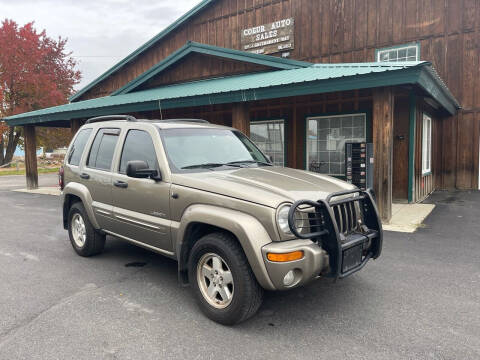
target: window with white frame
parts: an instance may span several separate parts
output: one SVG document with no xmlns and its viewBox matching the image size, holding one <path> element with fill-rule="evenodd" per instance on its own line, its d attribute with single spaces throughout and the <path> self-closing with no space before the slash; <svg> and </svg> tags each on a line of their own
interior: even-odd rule
<svg viewBox="0 0 480 360">
<path fill-rule="evenodd" d="M 358 114 L 350 114 L 329 116 L 313 117 L 307 119 L 307 149 L 306 166 L 307 170 L 324 174 L 339 176 L 345 176 L 345 143 L 352 142 L 366 142 L 366 113 L 360 113 Z"/>
<path fill-rule="evenodd" d="M 422 141 L 422 175 L 431 173 L 432 146 L 432 121 L 431 117 L 424 113 L 423 118 Z"/>
<path fill-rule="evenodd" d="M 266 154 L 270 156 L 274 164 L 274 165 L 283 167 L 285 163 L 285 153 L 284 130 L 284 120 L 269 120 L 265 121 L 250 121 L 250 137 L 255 144 Z"/>
<path fill-rule="evenodd" d="M 420 61 L 420 50 L 418 44 L 408 44 L 410 45 L 405 45 L 394 47 L 379 49 L 377 51 L 377 61 L 382 62 L 395 62 L 416 61 Z"/>
</svg>

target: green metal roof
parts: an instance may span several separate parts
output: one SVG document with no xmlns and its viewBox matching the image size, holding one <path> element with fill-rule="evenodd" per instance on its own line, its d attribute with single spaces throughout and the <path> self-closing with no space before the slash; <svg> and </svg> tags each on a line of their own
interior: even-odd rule
<svg viewBox="0 0 480 360">
<path fill-rule="evenodd" d="M 69 98 L 70 101 L 75 101 L 83 94 L 118 70 L 148 49 L 154 44 L 166 36 L 206 7 L 216 0 L 204 0 L 179 18 L 173 23 L 147 42 L 123 59 L 115 65 L 79 91 Z"/>
<path fill-rule="evenodd" d="M 125 94 L 131 92 L 152 78 L 190 54 L 197 53 L 209 55 L 240 61 L 266 66 L 279 69 L 293 69 L 311 66 L 311 63 L 272 56 L 251 53 L 243 51 L 225 48 L 189 41 L 187 44 L 154 66 L 141 75 L 114 92 L 111 95 Z"/>
<path fill-rule="evenodd" d="M 280 70 L 219 78 L 165 86 L 152 89 L 82 101 L 12 116 L 4 119 L 10 126 L 19 125 L 34 124 L 102 115 L 175 108 L 191 107 L 212 104 L 239 102 L 350 90 L 407 84 L 416 84 L 422 88 L 450 113 L 454 114 L 459 105 L 428 62 L 410 62 L 408 63 L 361 63 L 339 64 L 316 64 L 310 67 L 287 70 Z"/>
</svg>

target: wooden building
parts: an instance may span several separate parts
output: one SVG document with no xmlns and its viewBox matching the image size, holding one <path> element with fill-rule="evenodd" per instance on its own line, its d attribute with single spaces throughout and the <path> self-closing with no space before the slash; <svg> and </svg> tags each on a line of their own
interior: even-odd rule
<svg viewBox="0 0 480 360">
<path fill-rule="evenodd" d="M 279 165 L 311 170 L 338 176 L 344 175 L 344 142 L 366 141 L 374 144 L 374 186 L 383 219 L 390 219 L 392 200 L 415 202 L 422 200 L 435 189 L 451 188 L 472 189 L 479 186 L 480 60 L 480 3 L 474 0 L 205 0 L 156 36 L 74 95 L 70 104 L 6 118 L 8 125 L 26 126 L 27 145 L 34 146 L 34 126 L 70 126 L 75 132 L 86 118 L 97 115 L 126 113 L 149 118 L 193 117 L 233 126 L 250 135 Z M 34 170 L 31 166 L 29 186 L 36 186 Z"/>
</svg>

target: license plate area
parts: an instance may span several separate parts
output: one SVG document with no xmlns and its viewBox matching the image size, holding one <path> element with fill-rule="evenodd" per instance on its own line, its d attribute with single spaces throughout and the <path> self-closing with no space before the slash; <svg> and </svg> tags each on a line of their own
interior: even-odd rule
<svg viewBox="0 0 480 360">
<path fill-rule="evenodd" d="M 345 273 L 355 268 L 361 264 L 362 260 L 363 244 L 359 244 L 344 250 L 343 249 L 342 260 L 342 273 Z"/>
</svg>

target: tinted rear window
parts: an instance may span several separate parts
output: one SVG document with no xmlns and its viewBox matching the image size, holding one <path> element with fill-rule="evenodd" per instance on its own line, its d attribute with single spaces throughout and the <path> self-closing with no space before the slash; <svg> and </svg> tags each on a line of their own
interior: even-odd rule
<svg viewBox="0 0 480 360">
<path fill-rule="evenodd" d="M 147 132 L 139 130 L 130 130 L 127 135 L 122 152 L 119 171 L 121 173 L 125 175 L 128 161 L 140 160 L 145 161 L 148 165 L 149 168 L 158 170 L 157 159 L 153 143 L 151 137 Z"/>
<path fill-rule="evenodd" d="M 82 154 L 92 131 L 92 129 L 84 129 L 80 130 L 72 146 L 68 155 L 68 164 L 77 166 L 79 165 Z"/>
<path fill-rule="evenodd" d="M 87 162 L 87 166 L 92 168 L 104 170 L 110 170 L 114 152 L 116 144 L 118 139 L 119 129 L 100 129 L 96 135 L 90 151 L 89 157 Z"/>
</svg>

